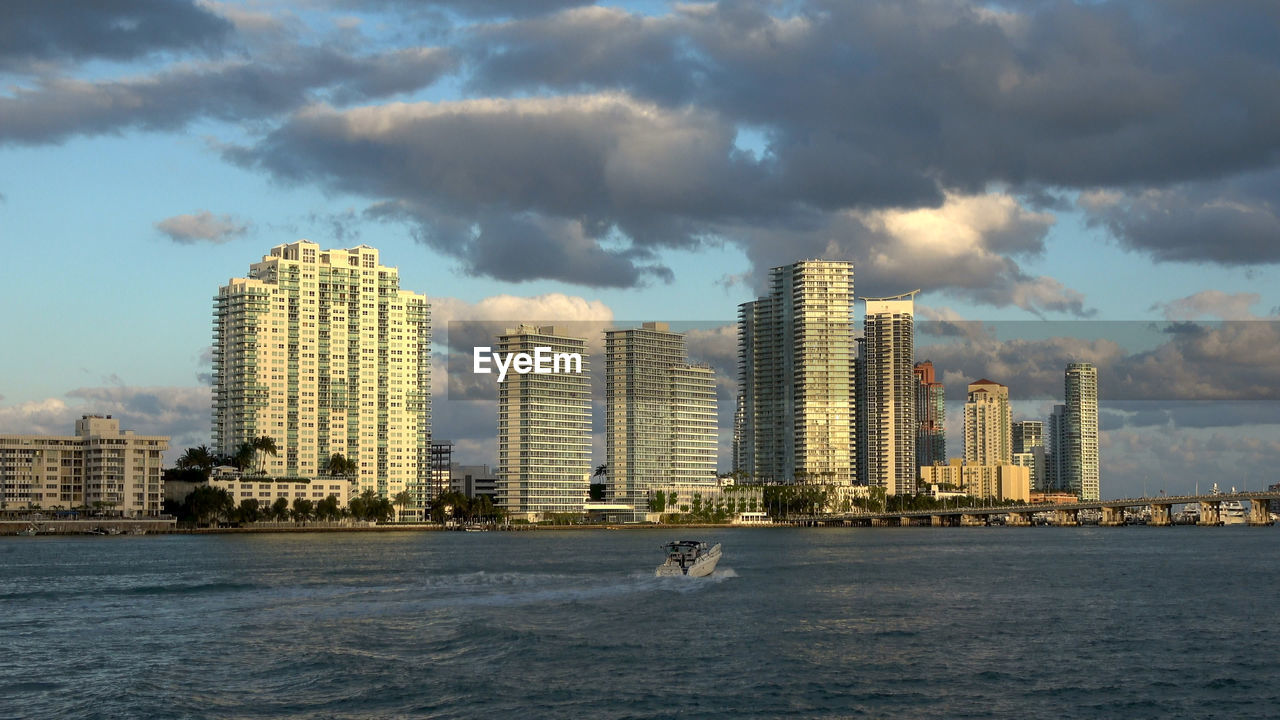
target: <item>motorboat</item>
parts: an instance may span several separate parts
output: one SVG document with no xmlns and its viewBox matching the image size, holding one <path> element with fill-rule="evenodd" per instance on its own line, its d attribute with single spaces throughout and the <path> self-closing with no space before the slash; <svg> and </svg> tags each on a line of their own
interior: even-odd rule
<svg viewBox="0 0 1280 720">
<path fill-rule="evenodd" d="M 718 543 L 713 546 L 703 541 L 683 540 L 668 543 L 662 547 L 667 555 L 665 562 L 657 568 L 655 575 L 659 577 L 678 576 L 705 577 L 713 572 L 722 554 L 721 545 Z"/>
</svg>

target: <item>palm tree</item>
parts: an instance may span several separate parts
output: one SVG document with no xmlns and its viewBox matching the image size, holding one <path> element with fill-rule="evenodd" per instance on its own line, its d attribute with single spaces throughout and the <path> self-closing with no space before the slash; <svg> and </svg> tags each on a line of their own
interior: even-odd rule
<svg viewBox="0 0 1280 720">
<path fill-rule="evenodd" d="M 176 466 L 183 469 L 198 469 L 207 480 L 216 462 L 215 455 L 209 447 L 204 445 L 193 448 L 188 448 L 177 461 Z"/>
<path fill-rule="evenodd" d="M 246 442 L 240 444 L 237 448 L 235 452 L 230 458 L 230 463 L 243 472 L 252 465 L 256 451 L 252 443 Z"/>
<path fill-rule="evenodd" d="M 357 467 L 355 462 L 347 459 L 342 455 L 337 452 L 331 455 L 327 464 L 327 470 L 330 476 L 335 477 L 346 477 L 355 473 Z"/>
<path fill-rule="evenodd" d="M 251 444 L 254 451 L 255 457 L 261 457 L 259 466 L 261 474 L 265 474 L 265 456 L 268 455 L 274 457 L 278 454 L 278 449 L 274 439 L 267 435 L 263 435 L 254 439 Z"/>
<path fill-rule="evenodd" d="M 596 467 L 593 477 L 599 477 L 603 476 L 607 477 L 608 473 L 608 468 L 607 464 L 603 463 Z"/>
<path fill-rule="evenodd" d="M 403 515 L 406 508 L 412 501 L 412 495 L 406 490 L 396 494 L 392 499 L 393 504 L 399 506 L 400 510 L 397 520 L 399 521 L 403 521 Z"/>
</svg>

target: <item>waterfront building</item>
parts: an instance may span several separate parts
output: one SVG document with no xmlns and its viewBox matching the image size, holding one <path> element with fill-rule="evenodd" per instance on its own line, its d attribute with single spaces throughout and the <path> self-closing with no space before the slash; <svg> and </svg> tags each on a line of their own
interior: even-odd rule
<svg viewBox="0 0 1280 720">
<path fill-rule="evenodd" d="M 627 506 L 641 519 L 645 516 L 650 487 L 665 483 L 715 485 L 718 445 L 717 404 L 714 374 L 709 366 L 688 363 L 683 333 L 671 332 L 667 323 L 647 322 L 641 328 L 608 330 L 605 334 L 606 372 L 606 462 L 607 466 L 606 503 Z"/>
<path fill-rule="evenodd" d="M 1065 482 L 1064 460 L 1066 453 L 1066 421 L 1067 409 L 1065 405 L 1058 404 L 1053 407 L 1047 423 L 1046 438 L 1047 444 L 1044 488 L 1045 492 L 1068 492 Z"/>
<path fill-rule="evenodd" d="M 965 495 L 981 499 L 1028 502 L 1031 495 L 1029 468 L 1008 464 L 982 465 L 970 463 L 953 457 L 949 463 L 920 468 L 921 480 L 928 485 L 945 485 L 957 489 Z"/>
<path fill-rule="evenodd" d="M 265 475 L 280 477 L 315 477 L 323 472 L 331 456 L 339 454 L 356 464 L 355 494 L 371 489 L 388 500 L 404 490 L 419 498 L 430 475 L 430 314 L 426 296 L 401 289 L 397 268 L 381 265 L 378 250 L 365 245 L 349 249 L 322 250 L 316 243 L 303 240 L 275 247 L 242 278 L 231 279 L 214 298 L 213 399 L 213 445 L 219 453 L 231 456 L 242 444 L 264 436 L 273 439 L 278 452 L 262 456 L 258 469 Z"/>
<path fill-rule="evenodd" d="M 353 494 L 352 480 L 348 478 L 323 476 L 312 478 L 290 477 L 273 478 L 256 476 L 240 472 L 215 471 L 210 477 L 208 483 L 211 487 L 227 490 L 237 507 L 249 499 L 256 499 L 261 510 L 267 509 L 279 499 L 284 499 L 292 509 L 294 501 L 303 500 L 317 503 L 331 496 L 335 497 L 339 508 L 345 508 Z"/>
<path fill-rule="evenodd" d="M 1046 491 L 1047 458 L 1044 437 L 1044 422 L 1027 420 L 1014 422 L 1012 427 L 1013 463 L 1030 469 L 1032 490 L 1041 492 Z"/>
<path fill-rule="evenodd" d="M 513 518 L 539 522 L 546 513 L 582 513 L 588 498 L 591 467 L 592 400 L 585 340 L 553 326 L 522 325 L 499 336 L 497 350 L 505 356 L 512 353 L 536 356 L 540 347 L 553 354 L 577 355 L 581 361 L 566 372 L 510 372 L 499 385 L 498 420 L 498 465 L 497 502 Z"/>
<path fill-rule="evenodd" d="M 869 485 L 884 488 L 888 495 L 914 493 L 917 474 L 915 441 L 917 433 L 915 379 L 913 352 L 914 315 L 913 298 L 917 291 L 888 298 L 863 298 L 866 305 L 858 384 L 863 394 L 857 401 L 865 407 L 863 437 L 867 467 L 866 479 Z"/>
<path fill-rule="evenodd" d="M 741 469 L 760 482 L 822 482 L 849 485 L 856 475 L 853 377 L 854 343 L 852 328 L 853 265 L 846 261 L 808 260 L 772 269 L 770 294 L 739 306 L 739 374 L 743 403 L 738 455 Z"/>
<path fill-rule="evenodd" d="M 966 462 L 977 465 L 1004 465 L 1012 463 L 1012 429 L 1008 387 L 984 378 L 968 385 L 968 399 L 964 407 L 964 458 Z"/>
<path fill-rule="evenodd" d="M 945 386 L 936 380 L 935 370 L 931 361 L 927 360 L 915 364 L 914 369 L 916 380 L 916 407 L 917 429 L 916 443 L 917 465 L 923 467 L 946 461 L 945 418 Z"/>
<path fill-rule="evenodd" d="M 17 434 L 0 434 L 0 509 L 93 507 L 133 517 L 160 515 L 163 507 L 163 454 L 169 447 L 169 436 L 136 436 L 133 431 L 121 431 L 119 420 L 109 415 L 84 415 L 75 422 L 74 435 L 56 436 Z"/>
<path fill-rule="evenodd" d="M 1065 392 L 1066 410 L 1063 436 L 1064 444 L 1064 455 L 1060 465 L 1065 479 L 1061 489 L 1077 495 L 1084 501 L 1100 500 L 1099 436 L 1098 419 L 1097 368 L 1089 363 L 1077 362 L 1068 365 L 1065 372 Z"/>
<path fill-rule="evenodd" d="M 451 489 L 473 499 L 482 495 L 487 496 L 492 500 L 496 500 L 498 483 L 497 474 L 487 464 L 477 465 L 460 465 L 454 464 L 451 470 L 452 476 Z"/>
</svg>

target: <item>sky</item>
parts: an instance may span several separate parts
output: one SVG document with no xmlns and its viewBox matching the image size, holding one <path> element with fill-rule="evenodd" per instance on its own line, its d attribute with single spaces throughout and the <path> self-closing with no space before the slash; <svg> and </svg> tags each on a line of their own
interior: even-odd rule
<svg viewBox="0 0 1280 720">
<path fill-rule="evenodd" d="M 765 291 L 769 268 L 804 258 L 849 259 L 858 296 L 890 295 L 918 288 L 918 359 L 932 358 L 947 385 L 949 449 L 957 454 L 965 384 L 982 376 L 1009 385 L 1017 418 L 1041 419 L 1062 396 L 1062 370 L 1070 360 L 1095 361 L 1101 372 L 1103 497 L 1273 483 L 1280 450 L 1280 5 L 1264 0 L 1023 1 L 915 0 L 589 3 L 582 0 L 318 0 L 225 2 L 170 0 L 11 0 L 0 6 L 0 338 L 0 432 L 68 433 L 81 413 L 112 413 L 137 432 L 171 434 L 175 450 L 208 442 L 212 296 L 275 246 L 306 237 L 328 248 L 370 244 L 400 271 L 402 287 L 429 295 L 440 340 L 452 320 L 583 322 L 592 328 L 664 319 L 690 329 L 690 354 L 717 367 L 725 450 L 734 388 L 735 308 Z M 467 463 L 494 462 L 496 414 L 491 404 L 448 399 L 444 351 L 438 351 L 433 425 Z"/>
</svg>

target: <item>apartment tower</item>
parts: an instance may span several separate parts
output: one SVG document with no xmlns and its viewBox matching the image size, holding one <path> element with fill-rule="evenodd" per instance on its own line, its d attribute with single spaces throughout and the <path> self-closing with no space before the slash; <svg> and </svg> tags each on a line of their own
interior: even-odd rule
<svg viewBox="0 0 1280 720">
<path fill-rule="evenodd" d="M 916 443 L 917 465 L 923 467 L 947 462 L 945 432 L 945 386 L 936 380 L 935 370 L 931 361 L 926 360 L 915 364 L 917 434 Z"/>
<path fill-rule="evenodd" d="M 859 385 L 864 393 L 858 402 L 864 404 L 865 455 L 867 464 L 866 478 L 869 485 L 884 488 L 889 495 L 914 493 L 917 479 L 916 434 L 916 379 L 913 361 L 914 297 L 918 290 L 888 298 L 866 298 Z"/>
<path fill-rule="evenodd" d="M 1063 435 L 1064 455 L 1059 464 L 1064 477 L 1064 489 L 1079 495 L 1082 501 L 1100 501 L 1100 483 L 1097 368 L 1088 362 L 1069 363 L 1065 372 L 1065 399 L 1066 403 L 1065 424 Z"/>
<path fill-rule="evenodd" d="M 588 498 L 591 469 L 592 404 L 586 341 L 553 326 L 522 325 L 499 336 L 497 351 L 505 355 L 512 353 L 536 356 L 540 347 L 552 356 L 578 357 L 576 364 L 570 359 L 555 372 L 508 373 L 499 387 L 497 501 L 513 518 L 537 521 L 549 513 L 581 513 Z"/>
<path fill-rule="evenodd" d="M 247 277 L 232 279 L 214 297 L 213 398 L 213 445 L 220 454 L 233 454 L 241 444 L 265 436 L 273 439 L 278 453 L 263 457 L 261 469 L 272 476 L 311 477 L 324 474 L 331 455 L 341 455 L 356 463 L 355 492 L 372 489 L 388 499 L 403 491 L 417 492 L 430 473 L 430 313 L 426 296 L 401 289 L 397 268 L 381 265 L 377 249 L 363 245 L 349 249 L 322 250 L 316 243 L 304 240 L 274 247 L 262 261 L 251 265 Z"/>
<path fill-rule="evenodd" d="M 649 490 L 671 484 L 715 484 L 718 446 L 716 387 L 711 367 L 687 362 L 684 334 L 670 331 L 666 323 L 648 322 L 638 329 L 608 330 L 605 334 L 606 368 L 606 461 L 608 470 L 607 499 L 610 504 L 626 504 L 634 509 L 633 519 L 644 517 Z"/>
<path fill-rule="evenodd" d="M 964 408 L 964 458 L 967 463 L 979 465 L 1007 465 L 1012 463 L 1012 427 L 1008 387 L 984 378 L 968 385 L 968 398 Z"/>
<path fill-rule="evenodd" d="M 772 269 L 770 294 L 739 306 L 739 371 L 743 402 L 738 455 L 739 467 L 757 481 L 851 484 L 856 472 L 853 376 L 854 342 L 852 330 L 853 264 L 844 261 L 808 260 Z"/>
</svg>

